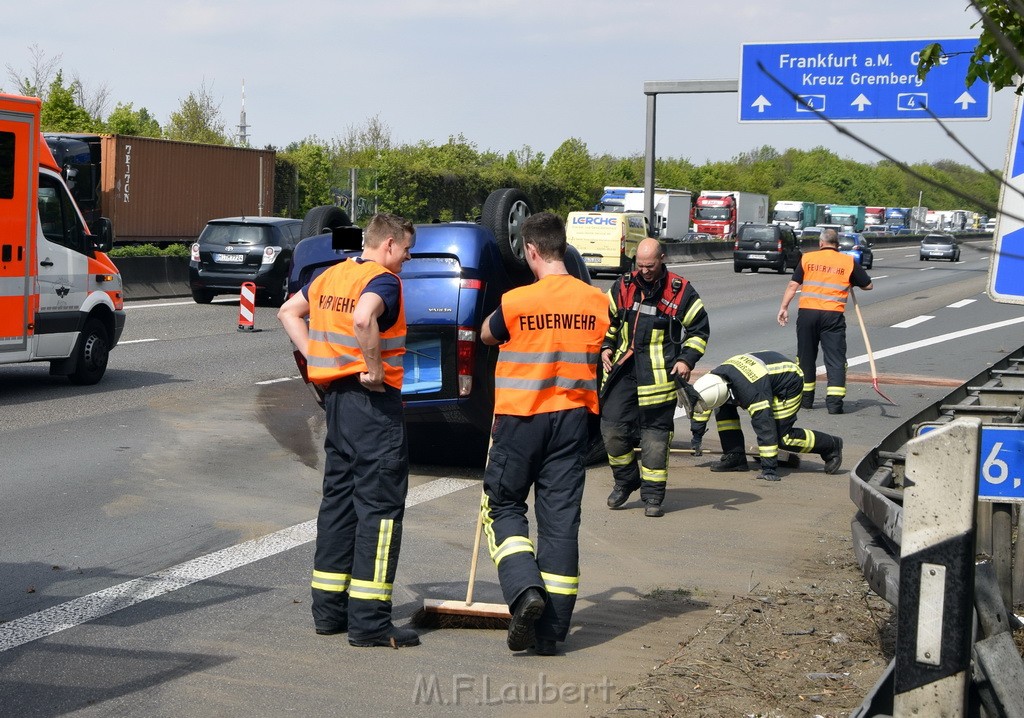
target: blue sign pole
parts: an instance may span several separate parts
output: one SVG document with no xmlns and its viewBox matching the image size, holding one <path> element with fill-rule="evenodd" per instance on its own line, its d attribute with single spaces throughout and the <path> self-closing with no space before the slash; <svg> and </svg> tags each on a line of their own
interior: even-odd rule
<svg viewBox="0 0 1024 718">
<path fill-rule="evenodd" d="M 741 46 L 739 94 L 739 122 L 781 121 L 785 122 L 818 121 L 817 111 L 834 120 L 853 121 L 931 120 L 926 108 L 943 120 L 990 120 L 991 86 L 979 81 L 967 87 L 964 81 L 970 56 L 978 42 L 976 37 L 943 39 L 881 40 L 790 43 L 750 43 Z M 941 63 L 922 80 L 917 77 L 917 64 L 921 49 L 937 41 L 946 53 Z"/>
</svg>

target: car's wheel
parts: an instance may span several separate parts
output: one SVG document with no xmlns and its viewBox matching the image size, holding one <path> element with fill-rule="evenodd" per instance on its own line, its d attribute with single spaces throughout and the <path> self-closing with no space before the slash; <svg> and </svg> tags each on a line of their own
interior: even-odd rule
<svg viewBox="0 0 1024 718">
<path fill-rule="evenodd" d="M 950 261 L 955 262 L 959 262 L 960 260 L 960 254 L 961 253 L 957 252 L 953 259 Z"/>
<path fill-rule="evenodd" d="M 214 294 L 212 291 L 205 289 L 192 289 L 191 293 L 194 301 L 199 304 L 208 304 L 212 301 Z"/>
<path fill-rule="evenodd" d="M 268 305 L 274 307 L 279 307 L 287 300 L 289 283 L 288 277 L 290 273 L 290 269 L 274 286 L 268 288 L 267 293 Z"/>
<path fill-rule="evenodd" d="M 927 257 L 926 257 L 922 255 L 920 256 L 919 257 L 919 261 L 927 261 Z"/>
<path fill-rule="evenodd" d="M 352 222 L 347 212 L 339 207 L 330 205 L 314 207 L 307 212 L 303 220 L 299 237 L 304 238 L 328 233 L 335 227 L 351 226 Z"/>
<path fill-rule="evenodd" d="M 76 351 L 76 366 L 74 372 L 68 376 L 71 383 L 79 385 L 93 385 L 100 381 L 107 367 L 110 345 L 107 331 L 103 324 L 97 319 L 88 319 L 85 324 L 80 335 Z"/>
<path fill-rule="evenodd" d="M 741 273 L 743 268 L 742 265 L 736 264 L 734 262 L 734 272 L 737 273 Z"/>
<path fill-rule="evenodd" d="M 874 256 L 870 257 L 866 265 L 864 265 L 864 269 L 866 270 L 870 270 L 873 266 L 873 257 Z"/>
<path fill-rule="evenodd" d="M 760 268 L 759 266 L 752 266 L 751 269 L 752 273 L 758 273 Z"/>
<path fill-rule="evenodd" d="M 533 213 L 529 198 L 521 190 L 514 188 L 501 188 L 490 193 L 484 203 L 481 216 L 482 224 L 493 232 L 507 271 L 512 275 L 523 276 L 529 273 L 521 231 L 523 221 Z"/>
<path fill-rule="evenodd" d="M 776 272 L 780 274 L 786 274 L 786 262 L 785 257 L 782 257 L 779 262 L 778 266 L 776 268 Z"/>
</svg>

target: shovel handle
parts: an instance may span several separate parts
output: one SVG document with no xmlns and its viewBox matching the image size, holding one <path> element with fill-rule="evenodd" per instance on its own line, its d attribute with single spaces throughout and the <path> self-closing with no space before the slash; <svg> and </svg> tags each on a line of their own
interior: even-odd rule
<svg viewBox="0 0 1024 718">
<path fill-rule="evenodd" d="M 849 294 L 853 304 L 865 345 L 869 363 L 873 383 L 877 381 L 877 375 L 875 363 L 872 350 L 867 332 L 865 323 L 853 288 L 851 287 Z"/>
</svg>

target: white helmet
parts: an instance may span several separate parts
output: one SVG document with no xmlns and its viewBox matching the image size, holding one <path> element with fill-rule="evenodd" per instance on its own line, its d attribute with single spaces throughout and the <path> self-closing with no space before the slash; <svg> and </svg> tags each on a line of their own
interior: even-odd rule
<svg viewBox="0 0 1024 718">
<path fill-rule="evenodd" d="M 729 398 L 729 384 L 719 375 L 708 372 L 695 381 L 692 387 L 701 399 L 695 403 L 694 410 L 699 411 L 709 411 L 723 405 Z"/>
</svg>

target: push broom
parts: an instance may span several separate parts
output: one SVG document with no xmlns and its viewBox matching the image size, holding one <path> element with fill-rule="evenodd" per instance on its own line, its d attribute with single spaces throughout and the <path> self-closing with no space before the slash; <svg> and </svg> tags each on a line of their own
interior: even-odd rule
<svg viewBox="0 0 1024 718">
<path fill-rule="evenodd" d="M 485 494 L 482 490 L 480 504 L 478 508 L 474 540 L 471 557 L 471 563 L 465 600 L 448 600 L 425 598 L 422 608 L 413 615 L 411 622 L 414 626 L 428 628 L 468 628 L 507 629 L 511 616 L 508 606 L 504 604 L 474 602 L 473 596 L 483 524 L 483 503 Z M 487 455 L 488 462 L 491 445 L 489 441 Z"/>
<path fill-rule="evenodd" d="M 899 406 L 895 402 L 880 390 L 873 354 L 863 318 L 854 290 L 851 288 L 849 295 L 852 301 L 864 341 L 869 362 L 873 388 L 884 399 L 894 406 Z"/>
</svg>

